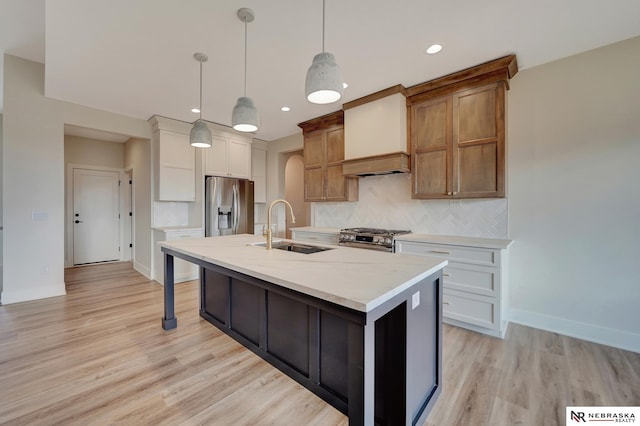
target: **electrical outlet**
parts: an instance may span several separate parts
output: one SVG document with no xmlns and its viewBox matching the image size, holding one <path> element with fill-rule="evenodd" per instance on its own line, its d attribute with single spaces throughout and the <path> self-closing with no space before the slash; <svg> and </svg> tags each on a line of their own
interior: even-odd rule
<svg viewBox="0 0 640 426">
<path fill-rule="evenodd" d="M 417 308 L 420 304 L 420 292 L 418 291 L 412 295 L 412 310 Z"/>
</svg>

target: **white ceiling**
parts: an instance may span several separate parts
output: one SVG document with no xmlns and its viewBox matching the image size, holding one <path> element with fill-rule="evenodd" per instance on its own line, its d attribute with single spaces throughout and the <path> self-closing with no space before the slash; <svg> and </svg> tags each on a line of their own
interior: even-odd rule
<svg viewBox="0 0 640 426">
<path fill-rule="evenodd" d="M 236 16 L 237 8 L 250 7 L 257 17 L 248 27 L 248 62 L 247 95 L 253 98 L 263 121 L 257 137 L 268 141 L 297 132 L 297 123 L 341 108 L 340 104 L 321 106 L 308 103 L 304 96 L 304 77 L 314 55 L 322 50 L 322 0 L 190 0 L 186 1 L 152 0 L 65 0 L 47 1 L 41 0 L 0 0 L 0 47 L 6 53 L 46 63 L 45 96 L 145 119 L 155 114 L 191 122 L 198 116 L 189 110 L 198 104 L 198 64 L 191 55 L 198 50 L 210 56 L 203 69 L 203 119 L 230 126 L 231 110 L 243 89 L 244 25 Z M 326 0 L 326 50 L 335 54 L 348 86 L 342 101 L 346 102 L 396 84 L 409 86 L 515 52 L 522 69 L 640 35 L 640 0 L 447 0 L 348 0 Z M 443 52 L 432 56 L 424 54 L 426 47 L 435 42 L 445 45 Z M 284 104 L 292 109 L 287 114 L 279 110 Z"/>
</svg>

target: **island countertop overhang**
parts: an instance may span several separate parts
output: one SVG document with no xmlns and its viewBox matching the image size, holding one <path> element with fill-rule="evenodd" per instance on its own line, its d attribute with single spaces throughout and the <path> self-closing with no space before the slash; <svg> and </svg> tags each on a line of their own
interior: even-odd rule
<svg viewBox="0 0 640 426">
<path fill-rule="evenodd" d="M 344 247 L 312 254 L 305 254 L 276 250 L 270 250 L 250 244 L 263 242 L 265 238 L 256 235 L 243 234 L 229 236 L 198 238 L 160 242 L 160 246 L 169 250 L 263 280 L 361 312 L 368 312 L 447 265 L 447 261 L 442 259 L 403 254 L 394 254 Z"/>
</svg>

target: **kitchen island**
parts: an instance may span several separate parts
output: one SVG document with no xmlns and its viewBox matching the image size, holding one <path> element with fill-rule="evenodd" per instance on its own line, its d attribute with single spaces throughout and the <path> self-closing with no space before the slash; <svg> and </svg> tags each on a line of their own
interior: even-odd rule
<svg viewBox="0 0 640 426">
<path fill-rule="evenodd" d="M 200 315 L 204 318 L 347 415 L 351 424 L 360 425 L 386 424 L 422 424 L 441 391 L 442 295 L 442 268 L 447 264 L 446 260 L 331 246 L 330 250 L 307 254 L 275 249 L 268 250 L 258 245 L 265 239 L 251 234 L 164 242 L 160 244 L 165 256 L 165 312 L 162 323 L 165 330 L 177 327 L 173 296 L 173 264 L 175 256 L 200 266 Z"/>
</svg>

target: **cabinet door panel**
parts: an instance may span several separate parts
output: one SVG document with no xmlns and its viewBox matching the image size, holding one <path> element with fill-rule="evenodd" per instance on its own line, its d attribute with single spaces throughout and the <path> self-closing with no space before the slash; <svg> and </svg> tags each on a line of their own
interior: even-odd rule
<svg viewBox="0 0 640 426">
<path fill-rule="evenodd" d="M 324 156 L 323 135 L 323 131 L 315 131 L 304 136 L 304 159 L 305 167 L 321 167 L 324 162 Z"/>
<path fill-rule="evenodd" d="M 458 104 L 458 117 L 459 115 L 458 128 L 459 133 L 458 140 L 459 143 L 470 141 L 496 137 L 496 92 L 494 86 L 481 91 L 462 94 L 457 98 Z"/>
<path fill-rule="evenodd" d="M 227 162 L 228 154 L 228 146 L 227 141 L 228 140 L 214 136 L 212 138 L 212 147 L 204 149 L 205 163 L 205 174 L 210 175 L 223 176 L 227 176 L 228 172 L 228 166 Z"/>
<path fill-rule="evenodd" d="M 307 305 L 268 291 L 267 298 L 267 332 L 268 338 L 267 351 L 285 362 L 306 376 L 309 374 L 309 309 Z"/>
<path fill-rule="evenodd" d="M 229 161 L 228 163 L 229 175 L 240 178 L 251 178 L 251 145 L 243 141 L 229 140 L 228 148 L 229 150 Z"/>
<path fill-rule="evenodd" d="M 344 159 L 344 131 L 342 125 L 341 127 L 332 129 L 326 131 L 326 163 L 330 164 L 343 161 Z"/>
<path fill-rule="evenodd" d="M 348 324 L 346 320 L 321 310 L 320 315 L 320 385 L 331 390 L 346 401 L 348 393 Z"/>
<path fill-rule="evenodd" d="M 205 268 L 203 280 L 203 299 L 201 303 L 203 304 L 203 310 L 225 325 L 227 324 L 228 311 L 227 310 L 229 298 L 229 284 L 230 280 L 228 276 L 216 272 Z"/>
<path fill-rule="evenodd" d="M 326 187 L 326 200 L 345 200 L 346 195 L 345 194 L 346 189 L 345 186 L 346 182 L 345 178 L 342 174 L 342 165 L 338 165 L 334 166 L 327 166 L 326 171 L 326 176 L 327 182 Z"/>
<path fill-rule="evenodd" d="M 260 319 L 258 314 L 260 311 L 260 296 L 263 289 L 233 278 L 231 280 L 231 323 L 230 328 L 242 335 L 258 346 L 259 343 L 260 325 Z"/>
<path fill-rule="evenodd" d="M 458 181 L 459 193 L 493 193 L 498 190 L 497 183 L 497 147 L 495 142 L 493 143 L 460 147 L 458 151 L 459 162 Z"/>
<path fill-rule="evenodd" d="M 305 183 L 305 201 L 319 201 L 323 199 L 324 189 L 323 169 L 320 167 L 316 167 L 318 168 L 305 169 L 305 175 L 304 179 Z"/>
<path fill-rule="evenodd" d="M 413 193 L 414 197 L 434 198 L 447 196 L 447 159 L 447 150 L 440 150 L 414 154 Z"/>
<path fill-rule="evenodd" d="M 412 136 L 414 139 L 414 147 L 416 151 L 441 147 L 446 147 L 450 141 L 450 105 L 449 98 L 445 98 L 429 102 L 415 107 Z"/>
</svg>

